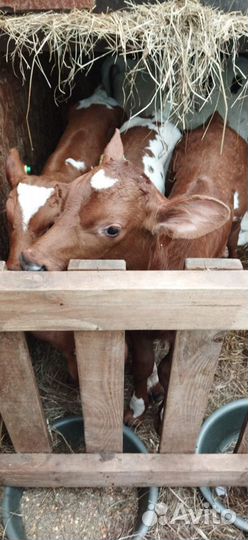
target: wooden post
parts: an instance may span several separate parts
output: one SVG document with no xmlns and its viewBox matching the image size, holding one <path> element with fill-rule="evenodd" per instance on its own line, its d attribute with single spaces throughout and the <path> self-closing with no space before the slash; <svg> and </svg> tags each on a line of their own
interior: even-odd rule
<svg viewBox="0 0 248 540">
<path fill-rule="evenodd" d="M 125 333 L 125 331 L 86 332 L 75 332 L 76 355 L 77 359 L 84 423 L 86 452 L 122 452 L 123 446 L 123 414 L 124 392 Z M 71 261 L 68 270 L 93 270 L 97 271 L 106 270 L 125 270 L 125 261 Z"/>
<path fill-rule="evenodd" d="M 197 438 L 204 416 L 219 357 L 223 343 L 224 333 L 216 330 L 195 330 L 185 331 L 177 331 L 173 355 L 169 387 L 164 414 L 160 448 L 160 453 L 189 453 L 194 452 Z M 207 259 L 188 259 L 185 263 L 185 270 L 203 270 L 208 271 L 220 269 L 235 270 L 242 270 L 242 265 L 239 260 L 221 259 L 217 260 Z"/>
<path fill-rule="evenodd" d="M 248 412 L 247 412 L 244 419 L 236 446 L 235 445 L 234 453 L 248 453 Z"/>
<path fill-rule="evenodd" d="M 24 334 L 20 332 L 2 332 L 0 335 L 0 371 L 1 375 L 0 384 L 0 412 L 15 449 L 16 452 L 51 452 L 50 440 L 36 382 L 30 357 Z M 0 270 L 4 271 L 4 263 L 1 263 Z"/>
</svg>

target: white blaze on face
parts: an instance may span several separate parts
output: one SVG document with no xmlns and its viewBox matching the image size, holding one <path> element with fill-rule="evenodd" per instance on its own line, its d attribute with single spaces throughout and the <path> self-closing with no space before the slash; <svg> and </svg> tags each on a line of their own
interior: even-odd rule
<svg viewBox="0 0 248 540">
<path fill-rule="evenodd" d="M 159 383 L 159 381 L 157 367 L 156 363 L 154 361 L 154 365 L 152 374 L 148 377 L 147 382 L 147 388 L 148 392 L 151 391 L 154 386 Z"/>
<path fill-rule="evenodd" d="M 23 183 L 19 183 L 17 187 L 18 199 L 20 206 L 22 214 L 23 220 L 23 229 L 26 230 L 31 219 L 37 212 L 47 201 L 54 192 L 54 188 L 49 188 L 41 186 L 34 186 Z"/>
<path fill-rule="evenodd" d="M 94 174 L 90 181 L 92 188 L 98 191 L 110 188 L 119 181 L 117 180 L 119 179 L 112 178 L 106 175 L 104 170 L 102 169 L 101 169 Z"/>
<path fill-rule="evenodd" d="M 137 398 L 134 393 L 130 401 L 130 405 L 129 403 L 130 408 L 133 412 L 133 417 L 136 418 L 140 416 L 144 413 L 145 409 L 145 404 L 143 398 Z"/>
<path fill-rule="evenodd" d="M 79 101 L 76 107 L 76 110 L 89 108 L 92 105 L 102 105 L 109 109 L 112 109 L 119 106 L 118 102 L 114 99 L 107 95 L 106 91 L 99 87 L 97 89 L 93 95 L 88 98 Z"/>
<path fill-rule="evenodd" d="M 67 158 L 65 161 L 66 164 L 69 165 L 70 165 L 79 171 L 84 172 L 87 168 L 87 167 L 84 161 L 75 160 L 72 158 Z"/>
<path fill-rule="evenodd" d="M 242 246 L 248 243 L 248 211 L 247 211 L 244 216 L 241 222 L 241 228 L 238 239 L 238 246 Z"/>
<path fill-rule="evenodd" d="M 234 194 L 234 210 L 239 209 L 239 194 L 240 193 L 236 192 Z"/>
<path fill-rule="evenodd" d="M 149 144 L 146 148 L 148 151 L 143 157 L 144 172 L 154 185 L 163 193 L 165 192 L 165 181 L 168 168 L 174 147 L 181 137 L 181 133 L 178 128 L 168 121 L 164 121 L 159 113 L 150 119 L 140 117 L 136 117 L 124 123 L 120 130 L 121 133 L 125 132 L 134 127 L 143 127 L 155 132 L 154 137 L 150 139 Z"/>
</svg>

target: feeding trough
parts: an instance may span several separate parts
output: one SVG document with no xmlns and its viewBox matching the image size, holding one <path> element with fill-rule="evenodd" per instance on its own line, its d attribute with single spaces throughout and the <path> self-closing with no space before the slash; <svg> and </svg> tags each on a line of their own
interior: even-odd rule
<svg viewBox="0 0 248 540">
<path fill-rule="evenodd" d="M 20 507 L 24 488 L 6 487 L 4 492 L 2 512 L 3 516 L 3 522 L 8 540 L 28 540 L 21 515 Z M 136 540 L 141 540 L 148 531 L 153 522 L 154 516 L 154 511 L 158 496 L 159 491 L 157 487 L 152 487 L 148 488 L 142 488 L 138 489 L 138 511 L 136 519 L 135 529 L 132 534 Z M 73 451 L 77 451 L 79 447 L 81 448 L 84 443 L 83 432 L 83 421 L 81 417 L 71 417 L 56 421 L 52 427 L 52 431 L 61 434 Z M 146 447 L 135 433 L 129 427 L 123 426 L 123 450 L 127 453 L 147 453 Z M 142 517 L 145 512 L 145 524 L 142 520 Z M 84 519 L 83 513 L 79 518 Z"/>
<path fill-rule="evenodd" d="M 197 442 L 196 452 L 200 454 L 204 453 L 229 453 L 233 451 L 239 435 L 248 407 L 248 399 L 241 399 L 227 404 L 215 411 L 204 423 Z M 218 495 L 219 489 L 225 494 L 225 488 L 216 488 L 200 487 L 201 492 L 216 512 L 220 514 L 241 530 L 248 532 L 248 520 L 243 517 L 236 515 L 233 510 L 228 508 L 219 500 Z"/>
</svg>

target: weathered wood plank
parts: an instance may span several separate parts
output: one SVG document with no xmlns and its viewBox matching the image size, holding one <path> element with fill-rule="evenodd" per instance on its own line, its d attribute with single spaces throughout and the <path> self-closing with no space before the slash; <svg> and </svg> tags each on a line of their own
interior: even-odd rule
<svg viewBox="0 0 248 540">
<path fill-rule="evenodd" d="M 124 378 L 125 332 L 96 332 L 93 336 L 92 332 L 75 332 L 76 352 L 79 376 L 84 421 L 85 443 L 87 452 L 122 452 L 123 448 L 123 415 L 124 393 Z"/>
<path fill-rule="evenodd" d="M 135 486 L 140 487 L 153 486 L 215 486 L 219 485 L 246 486 L 248 482 L 248 463 L 247 456 L 242 454 L 178 454 L 170 455 L 162 454 L 94 454 L 33 454 L 11 455 L 0 455 L 0 484 L 7 485 L 29 487 L 84 487 L 119 486 Z"/>
<path fill-rule="evenodd" d="M 248 411 L 244 419 L 239 438 L 237 442 L 236 446 L 234 450 L 235 453 L 248 453 Z"/>
<path fill-rule="evenodd" d="M 0 371 L 1 375 L 0 384 L 0 412 L 16 452 L 47 452 L 51 451 L 50 438 L 48 432 L 38 389 L 25 337 L 23 333 L 19 332 L 2 332 L 0 335 Z M 0 263 L 0 271 L 6 270 L 6 263 Z"/>
<path fill-rule="evenodd" d="M 176 452 L 187 453 L 195 452 L 196 442 L 206 409 L 210 390 L 212 385 L 223 341 L 223 332 L 211 331 L 177 331 L 170 378 L 170 381 L 164 415 L 160 446 L 160 452 L 165 453 L 172 453 Z"/>
<path fill-rule="evenodd" d="M 188 270 L 243 270 L 242 262 L 238 259 L 229 259 L 217 258 L 213 259 L 195 258 L 187 258 L 185 261 L 185 269 Z"/>
<path fill-rule="evenodd" d="M 230 270 L 205 272 L 199 271 L 139 271 L 65 272 L 3 272 L 0 276 L 0 331 L 29 330 L 125 330 L 166 329 L 170 330 L 181 329 L 248 329 L 248 271 L 239 272 Z"/>
<path fill-rule="evenodd" d="M 98 271 L 107 270 L 111 271 L 112 270 L 126 270 L 126 262 L 123 260 L 88 260 L 72 259 L 69 264 L 68 269 L 70 271 L 75 270 L 73 271 L 84 270 L 93 270 Z"/>
<path fill-rule="evenodd" d="M 0 371 L 1 375 L 0 384 L 0 411 L 5 424 L 16 452 L 49 452 L 51 449 L 50 441 L 37 386 L 24 334 L 20 333 L 14 333 L 4 332 L 0 334 Z"/>
<path fill-rule="evenodd" d="M 197 439 L 207 406 L 208 400 L 224 338 L 224 333 L 217 330 L 220 324 L 216 320 L 216 329 L 210 331 L 203 330 L 181 331 L 177 332 L 173 354 L 169 385 L 168 393 L 165 407 L 160 445 L 160 452 L 169 453 L 177 452 L 188 453 L 194 452 Z M 204 270 L 203 274 L 209 276 L 214 269 L 221 271 L 234 270 L 233 275 L 238 270 L 237 276 L 242 278 L 243 272 L 238 260 L 216 259 L 186 259 L 185 268 L 193 271 Z"/>
<path fill-rule="evenodd" d="M 20 12 L 40 11 L 61 10 L 70 10 L 74 8 L 83 9 L 90 9 L 94 7 L 94 0 L 0 0 L 0 10 L 17 13 Z"/>
</svg>

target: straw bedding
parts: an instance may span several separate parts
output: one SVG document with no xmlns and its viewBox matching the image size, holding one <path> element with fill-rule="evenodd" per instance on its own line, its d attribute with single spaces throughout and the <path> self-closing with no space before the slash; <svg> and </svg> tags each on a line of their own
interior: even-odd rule
<svg viewBox="0 0 248 540">
<path fill-rule="evenodd" d="M 87 70 L 105 54 L 120 55 L 125 59 L 135 56 L 138 62 L 128 75 L 134 85 L 137 72 L 144 70 L 149 72 L 156 85 L 153 98 L 154 106 L 161 108 L 169 102 L 173 112 L 183 121 L 187 112 L 201 108 L 210 97 L 216 84 L 224 93 L 223 68 L 228 55 L 232 55 L 234 63 L 240 47 L 240 39 L 247 38 L 248 32 L 247 17 L 238 12 L 226 13 L 201 4 L 198 0 L 171 0 L 164 3 L 137 5 L 128 1 L 128 10 L 104 14 L 95 14 L 91 12 L 75 10 L 69 13 L 61 14 L 50 12 L 26 15 L 21 17 L 5 16 L 0 17 L 0 28 L 7 37 L 7 46 L 6 59 L 14 63 L 18 58 L 19 68 L 23 78 L 32 80 L 33 69 L 37 65 L 50 85 L 49 76 L 45 73 L 42 63 L 44 51 L 49 51 L 52 71 L 56 66 L 57 78 L 56 100 L 66 97 L 73 87 L 76 74 L 83 69 Z M 244 93 L 248 92 L 245 86 Z"/>
</svg>

